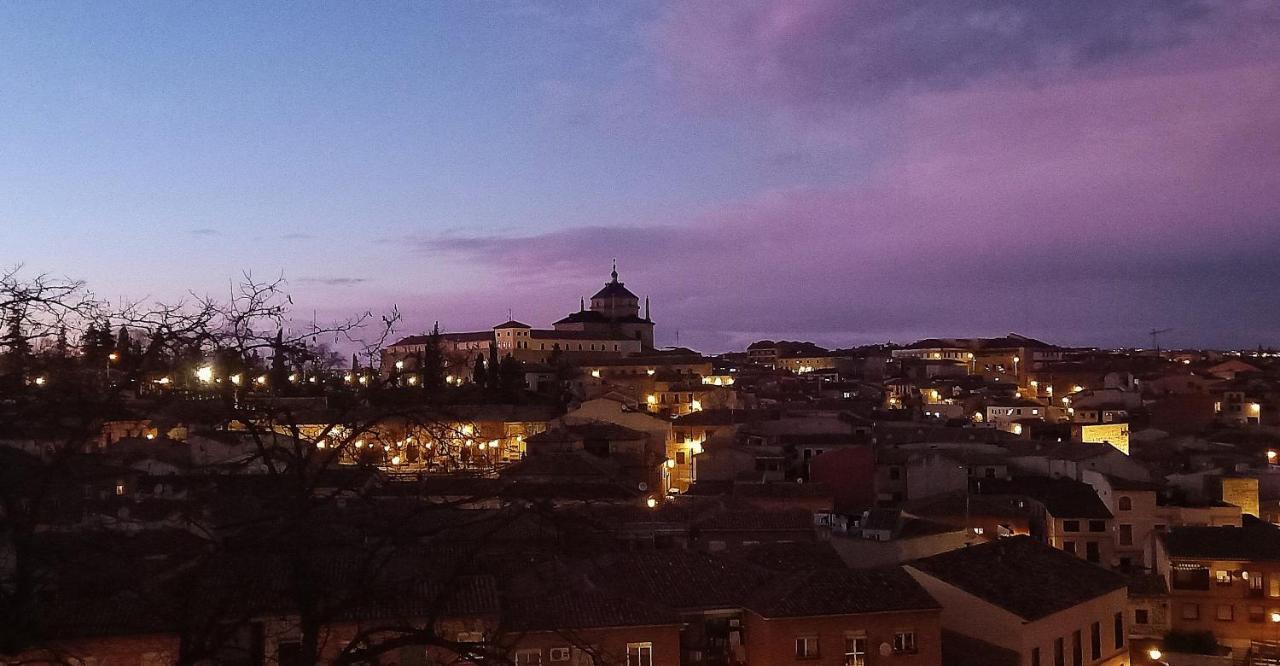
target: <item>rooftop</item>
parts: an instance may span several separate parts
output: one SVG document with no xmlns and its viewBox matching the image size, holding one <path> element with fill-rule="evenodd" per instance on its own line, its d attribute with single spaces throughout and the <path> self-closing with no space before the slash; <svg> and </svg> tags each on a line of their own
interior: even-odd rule
<svg viewBox="0 0 1280 666">
<path fill-rule="evenodd" d="M 1127 579 L 1027 536 L 1005 538 L 944 553 L 910 563 L 912 567 L 1030 621 L 1038 620 L 1125 587 Z"/>
</svg>

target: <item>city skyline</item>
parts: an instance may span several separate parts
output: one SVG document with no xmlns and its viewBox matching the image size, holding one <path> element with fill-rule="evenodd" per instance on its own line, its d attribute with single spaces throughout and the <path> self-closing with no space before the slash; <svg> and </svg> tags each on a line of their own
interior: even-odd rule
<svg viewBox="0 0 1280 666">
<path fill-rule="evenodd" d="M 740 348 L 758 338 L 810 339 L 829 346 L 1016 332 L 1066 345 L 1145 346 L 1152 328 L 1168 328 L 1166 347 L 1252 348 L 1278 338 L 1280 195 L 1280 32 L 1274 3 L 1083 3 L 1067 9 L 1011 3 L 939 3 L 906 8 L 816 1 L 802 5 L 621 4 L 617 5 L 487 4 L 272 6 L 13 4 L 0 8 L 0 183 L 0 245 L 5 262 L 84 279 L 103 297 L 174 299 L 188 289 L 217 294 L 242 271 L 287 277 L 300 311 L 330 315 L 400 306 L 408 335 L 439 321 L 451 330 L 483 329 L 511 316 L 535 325 L 550 324 L 607 281 L 611 259 L 635 294 L 652 299 L 658 345 L 684 344 L 710 353 Z"/>
</svg>

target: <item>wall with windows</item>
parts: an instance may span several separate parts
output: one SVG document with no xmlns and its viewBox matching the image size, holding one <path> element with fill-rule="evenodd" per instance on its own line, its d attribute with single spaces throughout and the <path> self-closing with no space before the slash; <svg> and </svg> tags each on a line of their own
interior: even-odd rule
<svg viewBox="0 0 1280 666">
<path fill-rule="evenodd" d="M 894 666 L 934 666 L 941 663 L 941 627 L 939 610 L 796 618 L 765 618 L 753 612 L 746 612 L 746 652 L 749 663 L 770 665 L 803 664 L 815 666 L 861 666 L 886 662 L 882 649 L 891 655 Z"/>
<path fill-rule="evenodd" d="M 680 631 L 677 625 L 666 626 L 630 627 L 566 630 L 562 632 L 532 632 L 521 635 L 519 642 L 510 652 L 513 663 L 519 666 L 664 666 L 680 664 Z"/>
</svg>

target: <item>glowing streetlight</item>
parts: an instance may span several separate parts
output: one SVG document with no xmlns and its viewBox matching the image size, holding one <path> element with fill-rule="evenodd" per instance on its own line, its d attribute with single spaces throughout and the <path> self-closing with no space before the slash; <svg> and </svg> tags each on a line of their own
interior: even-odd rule
<svg viewBox="0 0 1280 666">
<path fill-rule="evenodd" d="M 115 352 L 112 352 L 108 354 L 108 359 L 113 362 L 119 360 L 119 354 Z"/>
<path fill-rule="evenodd" d="M 46 381 L 45 377 L 36 377 L 34 380 L 35 385 L 39 386 L 43 386 L 46 382 Z"/>
<path fill-rule="evenodd" d="M 1163 654 L 1159 649 L 1155 648 L 1151 648 L 1148 652 L 1149 658 L 1154 661 L 1162 658 Z"/>
<path fill-rule="evenodd" d="M 404 367 L 404 362 L 403 360 L 399 360 L 395 362 L 395 368 L 398 369 L 403 369 Z"/>
<path fill-rule="evenodd" d="M 199 368 L 195 371 L 195 375 L 198 380 L 204 383 L 211 383 L 215 375 L 213 375 L 214 371 L 211 366 L 206 365 Z"/>
<path fill-rule="evenodd" d="M 657 500 L 651 497 L 646 500 L 646 504 L 648 508 L 652 509 L 657 506 Z"/>
<path fill-rule="evenodd" d="M 234 385 L 239 386 L 242 381 L 242 376 L 239 374 L 234 374 L 230 376 L 230 380 Z"/>
</svg>

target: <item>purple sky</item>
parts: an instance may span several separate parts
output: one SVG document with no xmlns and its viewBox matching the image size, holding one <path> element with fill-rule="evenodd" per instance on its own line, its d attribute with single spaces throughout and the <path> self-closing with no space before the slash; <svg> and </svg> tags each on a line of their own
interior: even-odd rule
<svg viewBox="0 0 1280 666">
<path fill-rule="evenodd" d="M 806 338 L 833 345 L 1016 331 L 1068 344 L 1143 345 L 1151 328 L 1172 328 L 1165 345 L 1280 346 L 1280 3 L 1257 2 L 863 2 L 814 0 L 801 3 L 411 3 L 298 5 L 210 3 L 9 3 L 0 14 L 0 261 L 87 279 L 102 296 L 174 298 L 185 288 L 219 294 L 240 271 L 287 276 L 301 310 L 327 315 L 399 305 L 411 334 L 438 318 L 448 330 L 483 328 L 513 316 L 546 326 L 600 287 L 615 256 L 628 287 L 653 300 L 659 342 L 723 351 L 762 337 Z"/>
</svg>

